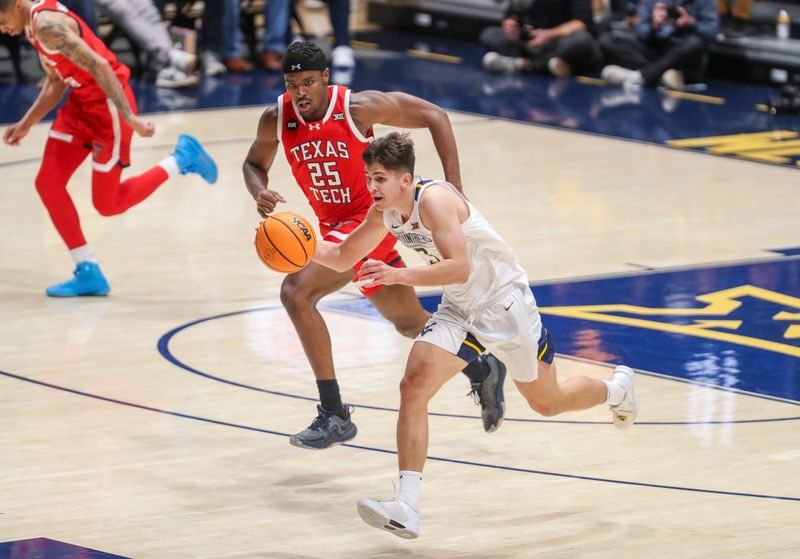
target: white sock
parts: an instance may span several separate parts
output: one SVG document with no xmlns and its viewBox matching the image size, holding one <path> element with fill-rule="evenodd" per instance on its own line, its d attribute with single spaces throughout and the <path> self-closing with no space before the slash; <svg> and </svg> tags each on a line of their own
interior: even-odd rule
<svg viewBox="0 0 800 559">
<path fill-rule="evenodd" d="M 157 164 L 164 169 L 167 173 L 169 177 L 173 177 L 180 174 L 180 169 L 176 160 L 174 156 L 170 155 Z"/>
<path fill-rule="evenodd" d="M 613 380 L 604 380 L 607 386 L 608 394 L 607 399 L 607 403 L 612 406 L 615 406 L 620 404 L 624 398 L 625 394 L 625 389 L 617 383 Z"/>
<path fill-rule="evenodd" d="M 400 480 L 400 484 L 398 496 L 408 504 L 414 511 L 419 511 L 419 502 L 421 487 L 421 483 L 422 473 L 413 471 L 403 470 L 399 472 Z"/>
<path fill-rule="evenodd" d="M 70 253 L 73 258 L 76 265 L 84 262 L 88 262 L 97 263 L 97 259 L 90 248 L 88 244 L 70 250 Z"/>
</svg>

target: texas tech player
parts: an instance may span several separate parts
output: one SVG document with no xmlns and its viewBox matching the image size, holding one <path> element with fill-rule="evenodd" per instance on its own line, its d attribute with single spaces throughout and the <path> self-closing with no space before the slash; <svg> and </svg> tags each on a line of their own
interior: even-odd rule
<svg viewBox="0 0 800 559">
<path fill-rule="evenodd" d="M 92 200 L 97 210 L 104 216 L 120 214 L 145 199 L 171 176 L 180 173 L 197 172 L 208 182 L 216 181 L 217 167 L 194 138 L 182 134 L 174 152 L 158 165 L 140 175 L 121 182 L 121 171 L 129 165 L 130 143 L 133 131 L 142 136 L 152 136 L 155 132 L 154 124 L 137 117 L 135 100 L 128 83 L 130 72 L 92 32 L 84 22 L 56 0 L 0 0 L 0 32 L 15 35 L 24 32 L 38 52 L 47 76 L 39 96 L 20 121 L 6 129 L 2 138 L 7 145 L 18 145 L 32 127 L 54 108 L 69 88 L 68 100 L 59 110 L 50 130 L 40 170 L 35 182 L 37 190 L 55 226 L 76 262 L 74 277 L 65 282 L 48 287 L 46 293 L 51 296 L 107 295 L 109 287 L 83 234 L 75 207 L 67 191 L 67 183 L 75 171 L 91 152 L 93 161 Z"/>
<path fill-rule="evenodd" d="M 442 109 L 424 100 L 405 94 L 373 91 L 353 92 L 344 87 L 329 85 L 329 71 L 324 53 L 312 42 L 297 42 L 289 47 L 282 61 L 286 92 L 279 97 L 277 105 L 267 108 L 260 119 L 257 135 L 243 166 L 245 181 L 262 217 L 272 212 L 277 203 L 286 201 L 277 191 L 269 188 L 269 172 L 280 142 L 298 185 L 302 189 L 318 218 L 323 239 L 339 243 L 364 220 L 372 200 L 366 187 L 365 170 L 361 155 L 373 136 L 372 127 L 376 123 L 407 128 L 428 128 L 441 159 L 447 179 L 459 188 L 461 184 L 456 143 L 448 117 Z M 353 281 L 361 264 L 343 274 L 313 262 L 305 268 L 286 277 L 281 287 L 281 299 L 294 324 L 315 375 L 320 396 L 318 415 L 308 428 L 289 439 L 295 446 L 320 449 L 352 439 L 358 430 L 351 420 L 349 407 L 342 403 L 334 369 L 330 337 L 324 321 L 316 306 L 320 299 Z M 465 371 L 480 399 L 485 430 L 492 431 L 498 427 L 503 417 L 503 383 L 506 368 L 492 356 L 483 354 L 483 347 L 476 343 L 473 353 L 466 360 L 471 362 Z M 400 333 L 413 338 L 422 330 L 428 317 L 411 286 L 393 285 L 361 289 L 363 293 L 383 316 L 394 324 Z M 405 266 L 394 247 L 395 238 L 388 233 L 384 240 L 368 257 L 396 267 Z"/>
</svg>

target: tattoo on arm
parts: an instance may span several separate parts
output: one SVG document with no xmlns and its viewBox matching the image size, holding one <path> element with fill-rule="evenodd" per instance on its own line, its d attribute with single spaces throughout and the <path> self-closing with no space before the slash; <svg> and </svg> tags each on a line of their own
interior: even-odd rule
<svg viewBox="0 0 800 559">
<path fill-rule="evenodd" d="M 46 20 L 39 24 L 36 30 L 36 36 L 47 48 L 58 51 L 74 63 L 92 74 L 96 82 L 117 107 L 123 118 L 127 119 L 134 114 L 119 81 L 107 63 L 93 51 L 89 47 L 79 36 L 63 24 L 55 21 Z"/>
</svg>

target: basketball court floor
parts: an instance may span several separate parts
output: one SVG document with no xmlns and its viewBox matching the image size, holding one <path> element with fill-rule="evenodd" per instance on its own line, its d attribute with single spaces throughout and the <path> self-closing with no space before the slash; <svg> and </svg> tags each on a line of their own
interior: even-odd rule
<svg viewBox="0 0 800 559">
<path fill-rule="evenodd" d="M 790 558 L 800 554 L 800 208 L 793 139 L 800 127 L 796 119 L 771 120 L 757 105 L 760 92 L 744 87 L 725 98 L 725 83 L 691 98 L 646 91 L 635 102 L 589 78 L 564 82 L 541 78 L 484 78 L 465 52 L 462 62 L 360 46 L 358 66 L 382 71 L 355 76 L 354 88 L 407 89 L 448 107 L 458 141 L 465 191 L 518 253 L 557 344 L 559 374 L 607 377 L 615 363 L 635 367 L 642 408 L 636 428 L 617 432 L 604 408 L 546 419 L 535 415 L 507 382 L 507 420 L 495 434 L 485 434 L 464 378 L 454 378 L 430 404 L 431 445 L 423 483 L 421 539 L 409 542 L 366 526 L 355 512 L 358 498 L 391 496 L 396 467 L 394 435 L 399 383 L 410 346 L 349 287 L 324 302 L 343 397 L 354 405 L 359 434 L 352 443 L 317 453 L 292 447 L 287 438 L 312 420 L 316 395 L 312 372 L 278 296 L 282 276 L 263 267 L 253 249 L 253 234 L 259 220 L 239 170 L 264 105 L 280 91 L 280 79 L 266 74 L 207 82 L 196 99 L 141 90 L 144 106 L 158 126 L 154 139 L 134 139 L 133 172 L 161 160 L 181 131 L 199 136 L 219 163 L 220 182 L 210 187 L 194 176 L 176 178 L 126 215 L 103 219 L 90 206 L 88 166 L 78 171 L 71 186 L 88 237 L 113 288 L 107 298 L 60 300 L 44 297 L 44 286 L 67 278 L 73 265 L 32 188 L 48 125 L 37 126 L 19 149 L 0 147 L 3 191 L 0 300 L 0 557 L 194 559 L 239 558 Z M 270 184 L 288 199 L 285 209 L 312 216 L 279 153 Z M 427 131 L 415 131 L 419 174 L 437 178 L 442 172 Z M 28 90 L 6 88 L 0 95 L 21 100 Z M 421 292 L 425 305 L 435 307 L 438 292 Z M 17 118 L 5 102 L 4 123 Z"/>
</svg>

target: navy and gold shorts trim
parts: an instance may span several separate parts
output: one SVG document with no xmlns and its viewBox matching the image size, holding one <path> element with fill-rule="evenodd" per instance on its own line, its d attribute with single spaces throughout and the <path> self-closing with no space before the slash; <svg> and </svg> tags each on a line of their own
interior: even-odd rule
<svg viewBox="0 0 800 559">
<path fill-rule="evenodd" d="M 551 365 L 555 355 L 555 343 L 547 329 L 542 326 L 542 332 L 538 344 L 537 359 Z"/>
<path fill-rule="evenodd" d="M 471 333 L 467 333 L 466 337 L 462 343 L 457 354 L 458 357 L 469 363 L 485 352 L 485 348 Z"/>
</svg>

